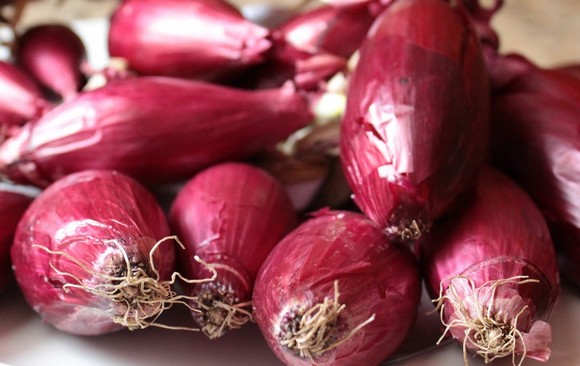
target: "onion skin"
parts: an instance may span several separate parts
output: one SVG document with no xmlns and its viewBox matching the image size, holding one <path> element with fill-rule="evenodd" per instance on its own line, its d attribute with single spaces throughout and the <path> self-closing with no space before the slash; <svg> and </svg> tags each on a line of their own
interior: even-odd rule
<svg viewBox="0 0 580 366">
<path fill-rule="evenodd" d="M 511 177 L 532 197 L 546 218 L 559 251 L 563 254 L 564 268 L 563 274 L 576 285 L 580 287 L 580 206 L 578 195 L 580 189 L 580 78 L 575 78 L 560 70 L 533 68 L 506 86 L 492 98 L 492 155 L 494 165 Z"/>
<path fill-rule="evenodd" d="M 206 82 L 164 77 L 134 77 L 111 82 L 100 88 L 82 93 L 72 101 L 59 105 L 34 123 L 23 127 L 20 133 L 7 140 L 0 147 L 0 170 L 15 181 L 27 181 L 37 185 L 44 185 L 66 174 L 87 169 L 109 169 L 121 171 L 147 183 L 166 183 L 191 177 L 194 173 L 211 164 L 230 159 L 242 159 L 282 140 L 294 131 L 307 125 L 311 119 L 306 100 L 290 84 L 281 88 L 259 91 L 240 90 Z"/>
<path fill-rule="evenodd" d="M 40 24 L 27 29 L 17 40 L 16 58 L 19 65 L 38 81 L 38 83 L 65 99 L 72 99 L 85 83 L 85 78 L 81 70 L 82 64 L 86 58 L 86 50 L 82 40 L 71 28 L 63 24 Z"/>
<path fill-rule="evenodd" d="M 495 357 L 511 357 L 522 356 L 544 361 L 548 359 L 550 352 L 548 347 L 551 340 L 549 318 L 560 294 L 559 274 L 555 251 L 546 222 L 538 208 L 526 192 L 508 177 L 491 167 L 484 167 L 476 180 L 472 200 L 466 200 L 464 205 L 436 222 L 431 232 L 420 241 L 420 255 L 426 287 L 430 295 L 442 303 L 442 320 L 448 327 L 450 334 L 470 352 L 477 353 L 489 362 Z M 513 322 L 517 321 L 518 334 L 512 347 L 506 346 L 505 353 L 493 353 L 493 342 L 476 347 L 474 335 L 479 328 L 473 323 L 482 320 L 474 314 L 491 314 L 484 319 L 494 319 L 510 330 L 514 329 Z M 471 327 L 466 327 L 463 312 L 453 305 L 453 300 L 463 305 Z M 490 327 L 484 335 L 491 336 L 500 328 Z M 495 288 L 495 294 L 491 298 L 486 295 L 491 288 Z M 528 284 L 521 283 L 524 279 L 536 281 Z M 460 295 L 456 299 L 451 285 Z M 509 339 L 503 334 L 502 341 Z M 468 331 L 470 339 L 465 339 Z M 485 354 L 486 349 L 492 353 Z M 473 289 L 468 281 L 472 281 Z"/>
<path fill-rule="evenodd" d="M 6 182 L 0 182 L 0 222 L 2 223 L 0 226 L 0 292 L 4 291 L 13 281 L 10 259 L 10 248 L 12 244 L 17 225 L 20 219 L 23 215 L 26 209 L 32 201 L 34 197 L 33 193 L 22 190 L 21 186 Z"/>
<path fill-rule="evenodd" d="M 408 333 L 415 319 L 420 295 L 420 284 L 419 271 L 415 259 L 408 248 L 389 242 L 377 225 L 361 214 L 347 211 L 322 210 L 314 217 L 304 222 L 284 238 L 274 249 L 263 264 L 256 280 L 253 297 L 253 311 L 255 319 L 268 344 L 280 360 L 287 365 L 377 365 L 395 352 Z M 299 352 L 281 344 L 279 338 L 286 326 L 291 326 L 296 319 L 291 312 L 301 306 L 304 310 L 335 296 L 336 285 L 339 293 L 338 303 L 345 305 L 335 324 L 327 327 L 336 331 L 333 340 L 343 339 L 358 326 L 370 320 L 342 343 L 319 354 L 312 352 L 312 358 L 299 356 Z"/>
<path fill-rule="evenodd" d="M 270 48 L 269 31 L 264 28 L 245 19 L 235 8 L 224 1 L 212 0 L 130 0 L 121 2 L 112 16 L 108 38 L 109 53 L 114 57 L 127 58 L 130 68 L 144 75 L 158 75 L 211 80 L 224 79 L 252 65 L 262 62 L 266 51 Z"/>
<path fill-rule="evenodd" d="M 39 87 L 35 82 L 28 74 L 18 67 L 10 63 L 0 60 L 0 126 L 8 126 L 21 124 L 41 116 L 44 112 L 50 108 L 49 101 L 45 100 Z"/>
<path fill-rule="evenodd" d="M 361 47 L 358 65 L 351 75 L 345 114 L 342 122 L 340 151 L 346 178 L 354 194 L 354 201 L 366 215 L 379 224 L 392 240 L 415 240 L 430 227 L 432 221 L 450 209 L 456 199 L 469 185 L 486 158 L 489 132 L 489 94 L 488 79 L 479 42 L 466 13 L 439 0 L 400 0 L 387 7 L 376 20 Z"/>
<path fill-rule="evenodd" d="M 119 273 L 128 269 L 122 258 L 122 251 L 126 253 L 133 267 L 131 273 L 139 266 L 149 275 L 153 277 L 149 256 L 154 244 L 169 233 L 167 220 L 152 194 L 128 176 L 116 172 L 97 170 L 88 170 L 64 177 L 41 192 L 24 214 L 17 228 L 11 253 L 15 277 L 27 301 L 43 320 L 61 331 L 79 335 L 98 335 L 123 329 L 125 325 L 121 324 L 116 318 L 123 315 L 123 303 L 77 287 L 63 287 L 68 283 L 79 284 L 75 277 L 85 286 L 90 287 L 113 285 L 106 276 L 123 276 Z M 152 254 L 153 264 L 158 271 L 160 280 L 166 280 L 174 270 L 175 255 L 173 245 L 168 243 L 159 246 Z M 75 258 L 95 273 L 90 273 L 69 258 Z M 134 294 L 126 301 L 138 301 L 139 291 L 135 289 Z M 60 252 L 51 254 L 48 250 Z"/>
<path fill-rule="evenodd" d="M 196 255 L 210 265 L 214 265 L 217 272 L 217 279 L 209 283 L 197 284 L 189 287 L 187 295 L 196 296 L 201 300 L 192 302 L 193 307 L 203 312 L 192 312 L 194 318 L 208 337 L 215 338 L 222 336 L 228 329 L 238 328 L 251 318 L 249 303 L 251 299 L 254 282 L 259 269 L 272 249 L 297 223 L 297 216 L 290 199 L 282 184 L 261 169 L 244 163 L 228 162 L 212 166 L 200 172 L 185 184 L 173 202 L 170 213 L 170 226 L 186 245 L 186 254 L 180 257 L 184 273 L 190 278 L 204 278 L 209 276 L 208 270 L 198 265 L 192 258 Z M 228 311 L 219 307 L 218 302 L 229 307 L 238 324 L 232 323 L 222 327 Z M 236 306 L 241 306 L 243 313 L 236 312 Z"/>
</svg>

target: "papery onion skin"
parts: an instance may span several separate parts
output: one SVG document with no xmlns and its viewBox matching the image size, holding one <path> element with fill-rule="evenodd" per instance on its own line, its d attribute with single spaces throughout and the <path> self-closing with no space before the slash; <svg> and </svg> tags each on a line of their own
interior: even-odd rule
<svg viewBox="0 0 580 366">
<path fill-rule="evenodd" d="M 18 135 L 6 140 L 0 147 L 0 170 L 13 180 L 30 182 L 39 185 L 44 185 L 66 174 L 86 169 L 111 169 L 121 171 L 147 183 L 165 183 L 187 178 L 208 165 L 229 159 L 243 159 L 281 141 L 294 131 L 307 125 L 312 119 L 306 100 L 290 84 L 276 89 L 253 91 L 236 89 L 205 82 L 166 77 L 133 77 L 112 82 L 100 88 L 82 93 L 73 100 L 59 105 L 33 124 L 24 126 Z"/>
<path fill-rule="evenodd" d="M 108 284 L 106 276 L 122 275 L 121 271 L 128 270 L 122 259 L 122 248 L 135 268 L 141 266 L 151 277 L 149 255 L 155 243 L 169 234 L 167 219 L 151 193 L 133 179 L 121 173 L 102 170 L 88 170 L 66 176 L 45 189 L 28 208 L 18 225 L 11 251 L 14 273 L 20 288 L 29 304 L 45 321 L 61 331 L 79 335 L 99 335 L 123 329 L 123 325 L 112 320 L 122 312 L 121 304 L 112 302 L 109 298 L 95 294 L 80 288 L 62 288 L 67 283 L 78 284 L 77 277 L 87 287 Z M 174 270 L 175 255 L 172 242 L 159 246 L 153 253 L 153 265 L 158 269 L 160 280 L 166 280 Z M 68 256 L 75 258 L 95 273 L 91 273 L 72 262 Z M 49 253 L 46 249 L 67 254 Z M 128 297 L 128 302 L 137 299 Z"/>
<path fill-rule="evenodd" d="M 580 78 L 576 78 L 559 69 L 542 69 L 536 67 L 521 75 L 494 95 L 492 102 L 492 155 L 494 165 L 518 182 L 535 201 L 547 220 L 554 237 L 555 243 L 563 256 L 565 270 L 562 272 L 578 286 L 580 286 L 579 250 L 580 246 L 580 202 L 578 196 L 580 188 Z"/>
<path fill-rule="evenodd" d="M 303 223 L 285 237 L 274 249 L 263 264 L 256 281 L 253 297 L 253 311 L 255 319 L 268 344 L 280 360 L 287 365 L 377 365 L 395 352 L 408 333 L 415 319 L 420 295 L 420 281 L 417 263 L 408 248 L 389 242 L 378 226 L 360 213 L 346 211 L 322 210 Z M 304 357 L 280 343 L 279 333 L 292 322 L 291 312 L 299 307 L 306 309 L 335 296 L 335 284 L 339 292 L 338 303 L 345 305 L 343 312 L 338 315 L 336 326 L 328 325 L 335 330 L 334 340 L 342 339 L 357 326 L 372 319 L 341 344 L 312 358 Z"/>
<path fill-rule="evenodd" d="M 64 24 L 51 23 L 35 25 L 25 30 L 17 39 L 16 58 L 19 65 L 38 81 L 38 83 L 65 99 L 72 99 L 82 87 L 85 81 L 85 77 L 82 71 L 82 64 L 86 59 L 86 50 L 82 40 L 70 27 Z"/>
<path fill-rule="evenodd" d="M 0 126 L 6 126 L 22 124 L 30 120 L 37 118 L 50 108 L 49 102 L 44 98 L 40 89 L 34 80 L 28 74 L 18 67 L 6 61 L 0 61 Z"/>
<path fill-rule="evenodd" d="M 108 38 L 109 53 L 114 57 L 121 57 L 127 59 L 130 68 L 144 75 L 158 75 L 213 80 L 224 79 L 250 66 L 263 61 L 263 55 L 270 47 L 269 34 L 268 30 L 243 18 L 239 11 L 228 3 L 220 0 L 128 0 L 121 3 L 112 15 Z"/>
<path fill-rule="evenodd" d="M 394 3 L 385 9 L 374 23 L 361 47 L 358 65 L 351 75 L 341 133 L 341 156 L 346 177 L 353 192 L 355 201 L 362 211 L 381 226 L 392 239 L 414 240 L 430 227 L 432 220 L 450 209 L 458 195 L 465 190 L 486 158 L 489 137 L 489 96 L 488 79 L 479 42 L 467 15 L 439 0 L 402 0 Z"/>
<path fill-rule="evenodd" d="M 512 180 L 492 167 L 483 167 L 477 179 L 472 196 L 464 201 L 464 205 L 435 222 L 431 232 L 420 241 L 419 254 L 427 290 L 433 299 L 441 299 L 444 324 L 449 324 L 450 334 L 470 352 L 477 352 L 477 348 L 471 340 L 475 326 L 469 331 L 470 340 L 466 340 L 466 325 L 460 322 L 463 312 L 453 306 L 452 300 L 458 301 L 449 287 L 453 283 L 456 291 L 463 294 L 461 301 L 472 322 L 480 320 L 475 314 L 482 314 L 510 326 L 518 319 L 517 328 L 522 335 L 515 338 L 515 348 L 502 355 L 491 353 L 489 357 L 522 357 L 527 357 L 543 361 L 549 359 L 551 334 L 548 322 L 560 294 L 559 273 L 554 246 L 544 217 L 527 193 Z M 495 286 L 496 290 L 490 300 L 485 293 Z M 466 296 L 481 291 L 474 299 Z M 517 283 L 525 280 L 532 280 L 536 283 Z M 480 351 L 485 350 L 488 345 L 482 344 Z"/>
<path fill-rule="evenodd" d="M 33 190 L 26 191 L 19 186 L 8 182 L 0 182 L 0 274 L 0 292 L 4 291 L 13 281 L 10 260 L 10 248 L 12 244 L 15 231 L 18 223 L 25 211 L 32 201 L 36 192 Z"/>
<path fill-rule="evenodd" d="M 227 162 L 214 165 L 200 172 L 184 185 L 173 202 L 170 213 L 170 226 L 186 245 L 186 252 L 180 256 L 181 271 L 190 278 L 201 278 L 208 277 L 208 271 L 192 259 L 195 254 L 210 265 L 214 265 L 218 275 L 214 282 L 189 286 L 187 295 L 199 296 L 203 306 L 193 300 L 192 306 L 203 312 L 191 312 L 209 338 L 221 337 L 230 328 L 238 327 L 233 324 L 220 329 L 220 320 L 213 323 L 211 312 L 228 313 L 218 307 L 217 302 L 234 307 L 246 303 L 242 310 L 251 311 L 249 304 L 251 300 L 254 281 L 262 264 L 272 249 L 297 224 L 297 216 L 289 196 L 280 182 L 260 168 L 245 163 Z M 249 314 L 234 313 L 242 325 Z M 205 306 L 210 307 L 206 312 Z"/>
</svg>

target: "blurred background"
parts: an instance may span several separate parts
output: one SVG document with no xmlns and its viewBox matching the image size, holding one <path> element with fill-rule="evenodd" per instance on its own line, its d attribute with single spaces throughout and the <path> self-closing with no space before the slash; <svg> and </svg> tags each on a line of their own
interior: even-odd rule
<svg viewBox="0 0 580 366">
<path fill-rule="evenodd" d="M 580 0 L 505 0 L 505 4 L 495 18 L 493 23 L 499 32 L 501 39 L 501 50 L 505 52 L 517 52 L 523 54 L 542 66 L 552 66 L 576 61 L 580 63 Z M 27 3 L 21 18 L 20 27 L 24 27 L 36 23 L 55 21 L 66 21 L 70 19 L 99 18 L 109 16 L 119 0 L 34 0 Z M 259 3 L 280 6 L 292 6 L 303 0 L 229 0 L 234 4 L 239 6 Z M 490 4 L 495 0 L 481 0 L 483 4 Z"/>
</svg>

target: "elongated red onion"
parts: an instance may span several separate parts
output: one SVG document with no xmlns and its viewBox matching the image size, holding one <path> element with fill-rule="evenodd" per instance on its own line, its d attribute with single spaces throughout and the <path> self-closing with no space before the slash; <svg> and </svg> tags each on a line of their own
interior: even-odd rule
<svg viewBox="0 0 580 366">
<path fill-rule="evenodd" d="M 175 255 L 173 242 L 165 242 L 169 233 L 166 217 L 151 193 L 130 177 L 114 171 L 98 170 L 86 170 L 62 178 L 44 190 L 31 204 L 19 223 L 11 252 L 14 274 L 27 301 L 43 320 L 60 330 L 74 334 L 85 335 L 103 334 L 125 328 L 133 330 L 155 325 L 157 317 L 180 298 L 172 289 Z"/>
<path fill-rule="evenodd" d="M 82 93 L 72 101 L 60 104 L 33 124 L 26 125 L 18 134 L 7 140 L 0 147 L 0 170 L 16 181 L 28 181 L 42 186 L 68 173 L 91 168 L 113 169 L 129 174 L 141 181 L 163 183 L 187 178 L 204 167 L 217 162 L 232 159 L 242 159 L 276 143 L 310 122 L 311 116 L 305 99 L 289 84 L 281 88 L 258 91 L 241 90 L 204 82 L 165 77 L 133 77 L 112 82 L 103 87 Z"/>
<path fill-rule="evenodd" d="M 458 195 L 469 185 L 485 158 L 488 142 L 489 118 L 489 97 L 488 80 L 479 43 L 466 12 L 454 8 L 440 0 L 400 0 L 387 7 L 374 23 L 361 47 L 359 61 L 351 76 L 341 134 L 341 157 L 346 176 L 353 191 L 355 203 L 391 237 L 405 240 L 417 238 L 430 227 L 432 220 L 448 210 Z"/>
<path fill-rule="evenodd" d="M 10 259 L 10 249 L 18 222 L 23 215 L 26 209 L 38 192 L 30 187 L 19 186 L 8 182 L 0 182 L 0 275 L 0 292 L 4 291 L 13 280 Z"/>
<path fill-rule="evenodd" d="M 556 68 L 556 70 L 558 70 L 568 74 L 577 78 L 580 78 L 580 64 L 569 64 L 567 65 L 561 66 Z"/>
<path fill-rule="evenodd" d="M 545 361 L 550 355 L 551 330 L 548 320 L 560 294 L 559 277 L 555 251 L 545 220 L 536 205 L 523 189 L 505 175 L 491 168 L 482 168 L 475 185 L 472 199 L 464 201 L 464 206 L 452 212 L 434 224 L 432 230 L 421 242 L 421 257 L 427 289 L 438 304 L 442 322 L 449 334 L 463 345 L 464 350 L 479 355 L 487 362 L 503 357 L 511 357 L 514 364 L 521 365 L 525 357 Z"/>
<path fill-rule="evenodd" d="M 45 111 L 49 109 L 49 103 L 45 100 L 39 87 L 31 77 L 25 72 L 13 64 L 4 61 L 0 61 L 0 126 L 6 126 L 25 123 L 42 115 Z"/>
<path fill-rule="evenodd" d="M 542 211 L 550 226 L 556 244 L 563 254 L 565 270 L 564 274 L 580 286 L 580 205 L 578 194 L 580 188 L 580 80 L 559 70 L 534 68 L 509 84 L 492 98 L 492 147 L 493 163 L 520 184 L 531 196 Z"/>
<path fill-rule="evenodd" d="M 218 275 L 215 281 L 193 285 L 187 289 L 187 295 L 195 299 L 191 304 L 193 317 L 209 338 L 218 338 L 231 329 L 238 329 L 251 319 L 251 300 L 254 281 L 261 265 L 272 249 L 297 223 L 296 213 L 287 193 L 278 181 L 261 169 L 244 163 L 221 163 L 208 168 L 197 174 L 179 191 L 170 211 L 170 225 L 186 246 L 186 254 L 180 257 L 184 273 L 190 278 L 206 278 L 212 275 L 191 258 L 197 255 L 214 268 Z"/>
<path fill-rule="evenodd" d="M 407 335 L 414 321 L 420 297 L 420 279 L 415 259 L 408 248 L 389 242 L 377 225 L 361 214 L 347 211 L 322 210 L 288 234 L 273 250 L 264 263 L 257 277 L 253 297 L 253 310 L 255 319 L 269 346 L 286 365 L 377 365 L 395 352 Z"/>
<path fill-rule="evenodd" d="M 108 38 L 110 56 L 126 58 L 132 69 L 142 74 L 172 76 L 214 80 L 224 78 L 249 66 L 262 62 L 264 53 L 270 48 L 269 31 L 245 19 L 236 8 L 225 1 L 217 0 L 130 0 L 121 2 L 112 16 Z"/>
<path fill-rule="evenodd" d="M 65 99 L 72 99 L 82 87 L 86 79 L 81 71 L 82 65 L 86 58 L 86 50 L 82 40 L 70 27 L 64 24 L 50 23 L 33 26 L 25 30 L 17 39 L 16 60 L 21 66 L 43 86 Z"/>
</svg>

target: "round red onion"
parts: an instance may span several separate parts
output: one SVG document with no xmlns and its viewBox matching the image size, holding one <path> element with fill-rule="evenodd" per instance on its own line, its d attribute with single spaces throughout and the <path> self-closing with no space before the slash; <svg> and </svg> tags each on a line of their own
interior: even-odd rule
<svg viewBox="0 0 580 366">
<path fill-rule="evenodd" d="M 165 183 L 188 178 L 201 169 L 221 161 L 246 158 L 281 141 L 293 132 L 311 123 L 311 115 L 305 98 L 290 84 L 280 88 L 256 91 L 236 89 L 206 82 L 166 77 L 131 77 L 111 82 L 100 88 L 84 92 L 73 100 L 60 104 L 33 124 L 28 124 L 17 134 L 6 140 L 0 147 L 0 170 L 14 181 L 45 185 L 66 174 L 87 169 L 110 169 L 124 172 L 146 183 Z"/>
<path fill-rule="evenodd" d="M 10 248 L 12 244 L 14 234 L 18 223 L 27 208 L 34 198 L 38 191 L 31 187 L 26 187 L 0 181 L 0 279 L 0 292 L 4 291 L 13 280 L 10 259 Z"/>
<path fill-rule="evenodd" d="M 269 31 L 265 28 L 246 20 L 236 8 L 221 0 L 127 0 L 120 3 L 112 16 L 108 38 L 110 56 L 125 58 L 133 70 L 146 75 L 155 75 L 174 76 L 212 80 L 221 79 L 248 67 L 263 61 L 264 53 L 270 48 Z"/>
<path fill-rule="evenodd" d="M 65 99 L 70 99 L 74 97 L 84 84 L 85 78 L 81 70 L 82 64 L 86 58 L 86 50 L 82 40 L 69 26 L 62 24 L 55 24 L 49 23 L 32 26 L 24 31 L 17 39 L 16 60 L 21 66 L 43 86 Z"/>
<path fill-rule="evenodd" d="M 375 21 L 360 49 L 359 61 L 350 78 L 345 114 L 342 123 L 340 152 L 346 177 L 354 194 L 354 200 L 363 212 L 380 225 L 390 238 L 401 240 L 416 239 L 431 226 L 432 220 L 449 210 L 460 193 L 468 187 L 485 159 L 488 144 L 489 122 L 489 98 L 488 77 L 478 39 L 466 14 L 439 0 L 400 0 L 387 7 Z"/>
<path fill-rule="evenodd" d="M 420 278 L 416 261 L 407 247 L 389 242 L 377 225 L 361 214 L 347 211 L 322 210 L 288 234 L 273 250 L 264 263 L 257 277 L 253 297 L 253 311 L 255 319 L 269 346 L 286 365 L 377 365 L 396 351 L 410 330 L 415 319 L 420 297 Z"/>
<path fill-rule="evenodd" d="M 169 233 L 167 220 L 152 194 L 131 178 L 117 172 L 100 170 L 88 170 L 63 177 L 42 191 L 28 208 L 18 225 L 11 252 L 15 277 L 27 301 L 43 320 L 60 330 L 78 335 L 97 335 L 125 328 L 133 330 L 156 324 L 156 318 L 176 301 L 177 295 L 171 288 L 175 256 L 173 242 L 163 242 Z"/>
<path fill-rule="evenodd" d="M 207 269 L 198 265 L 192 258 L 197 255 L 217 272 L 216 281 L 192 285 L 186 294 L 196 299 L 191 303 L 193 317 L 207 336 L 211 338 L 221 337 L 227 330 L 239 328 L 251 318 L 251 299 L 254 282 L 259 268 L 272 249 L 296 224 L 296 213 L 285 189 L 278 181 L 261 169 L 244 163 L 222 163 L 206 169 L 187 182 L 179 192 L 171 207 L 170 222 L 172 228 L 185 244 L 187 253 L 180 257 L 184 273 L 190 278 L 205 278 L 211 276 Z"/>
<path fill-rule="evenodd" d="M 523 359 L 527 357 L 543 361 L 547 360 L 550 353 L 551 329 L 548 321 L 560 294 L 559 275 L 555 251 L 545 220 L 536 205 L 524 190 L 503 174 L 487 166 L 480 172 L 474 188 L 473 196 L 465 200 L 464 205 L 437 221 L 428 235 L 421 241 L 420 256 L 428 291 L 438 304 L 442 321 L 448 333 L 463 345 L 464 350 L 481 356 L 487 362 L 503 357 L 511 357 L 515 365 L 518 354 Z"/>
</svg>

